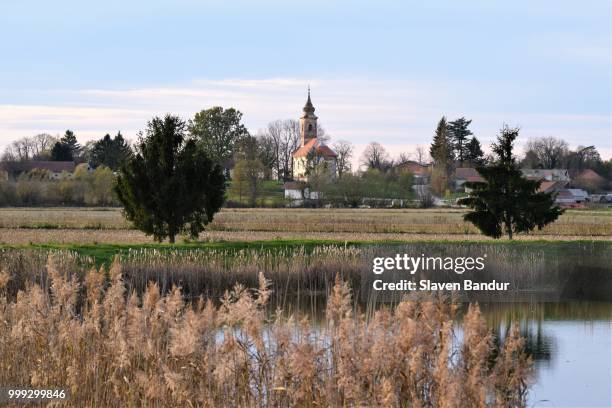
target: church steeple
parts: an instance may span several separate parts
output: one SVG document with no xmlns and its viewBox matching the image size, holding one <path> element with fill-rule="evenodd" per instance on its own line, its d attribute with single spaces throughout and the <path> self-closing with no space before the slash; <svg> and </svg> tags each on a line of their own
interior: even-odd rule
<svg viewBox="0 0 612 408">
<path fill-rule="evenodd" d="M 307 101 L 303 109 L 305 115 L 312 114 L 314 114 L 315 109 L 311 101 L 310 91 L 310 87 L 308 85 L 308 96 Z"/>
<path fill-rule="evenodd" d="M 308 94 L 307 101 L 303 109 L 304 114 L 300 119 L 300 138 L 301 146 L 303 146 L 311 140 L 317 138 L 317 117 L 314 113 L 315 109 L 312 103 L 311 98 L 310 91 L 310 87 L 308 87 Z"/>
</svg>

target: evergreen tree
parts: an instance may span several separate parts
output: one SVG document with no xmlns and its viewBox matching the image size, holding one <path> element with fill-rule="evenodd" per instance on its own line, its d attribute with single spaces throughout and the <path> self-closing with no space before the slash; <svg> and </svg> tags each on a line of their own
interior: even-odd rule
<svg viewBox="0 0 612 408">
<path fill-rule="evenodd" d="M 149 122 L 145 133 L 138 142 L 136 154 L 122 166 L 115 190 L 120 201 L 124 206 L 124 215 L 138 228 L 161 242 L 167 236 L 171 243 L 175 242 L 175 236 L 181 232 L 187 232 L 192 237 L 196 237 L 212 219 L 223 203 L 225 191 L 225 180 L 221 167 L 211 161 L 193 138 L 186 139 L 186 124 L 179 117 L 168 115 L 163 118 L 156 117 Z"/>
<path fill-rule="evenodd" d="M 113 139 L 108 133 L 101 139 L 95 142 L 90 151 L 89 164 L 95 168 L 101 165 L 103 165 L 113 170 L 118 170 L 123 163 L 132 155 L 131 149 L 119 131 L 118 133 Z"/>
<path fill-rule="evenodd" d="M 474 210 L 463 216 L 465 220 L 471 222 L 481 230 L 485 235 L 497 238 L 506 233 L 511 240 L 514 233 L 528 232 L 537 227 L 541 229 L 547 224 L 556 220 L 563 211 L 558 207 L 554 205 L 554 197 L 552 193 L 538 192 L 541 181 L 534 181 L 524 178 L 513 154 L 513 144 L 519 133 L 518 129 L 505 126 L 501 131 L 496 143 L 491 146 L 495 156 L 495 160 L 486 166 L 476 168 L 480 175 L 484 178 L 485 182 L 469 182 L 464 185 L 472 190 L 468 197 L 460 200 L 460 204 L 466 205 Z"/>
<path fill-rule="evenodd" d="M 61 141 L 59 141 L 54 144 L 51 150 L 50 160 L 54 161 L 73 161 L 74 159 L 72 151 L 69 146 Z"/>
<path fill-rule="evenodd" d="M 435 164 L 438 164 L 448 168 L 451 166 L 454 158 L 453 151 L 453 147 L 451 139 L 449 138 L 448 125 L 445 117 L 443 116 L 438 123 L 432 143 L 430 147 L 430 154 Z"/>
<path fill-rule="evenodd" d="M 471 166 L 475 167 L 482 166 L 485 161 L 484 157 L 484 153 L 481 148 L 481 145 L 478 139 L 474 135 L 471 139 L 467 145 L 467 155 L 465 159 Z"/>
<path fill-rule="evenodd" d="M 448 123 L 448 129 L 449 137 L 452 141 L 452 145 L 455 153 L 455 157 L 461 166 L 467 158 L 468 154 L 468 137 L 474 134 L 468 128 L 472 121 L 473 120 L 467 120 L 463 117 L 460 118 Z"/>
<path fill-rule="evenodd" d="M 57 142 L 52 146 L 50 158 L 53 161 L 71 161 L 76 160 L 80 152 L 81 148 L 79 144 L 73 131 L 69 130 L 66 130 L 65 135 Z"/>
<path fill-rule="evenodd" d="M 430 154 L 434 162 L 434 169 L 433 173 L 436 177 L 432 177 L 432 186 L 438 194 L 442 194 L 447 188 L 452 170 L 453 158 L 453 149 L 451 141 L 448 135 L 448 125 L 444 116 L 443 115 L 437 126 L 433 141 L 430 147 Z"/>
</svg>

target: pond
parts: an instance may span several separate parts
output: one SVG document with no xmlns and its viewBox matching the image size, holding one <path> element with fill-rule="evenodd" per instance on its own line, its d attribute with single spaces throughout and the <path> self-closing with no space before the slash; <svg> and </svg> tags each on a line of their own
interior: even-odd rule
<svg viewBox="0 0 612 408">
<path fill-rule="evenodd" d="M 535 381 L 529 395 L 529 406 L 538 407 L 612 407 L 612 302 L 575 302 L 531 304 L 501 304 L 481 305 L 481 309 L 493 330 L 502 331 L 509 321 L 520 321 L 521 330 L 526 339 L 527 350 L 534 360 L 535 374 Z"/>
</svg>

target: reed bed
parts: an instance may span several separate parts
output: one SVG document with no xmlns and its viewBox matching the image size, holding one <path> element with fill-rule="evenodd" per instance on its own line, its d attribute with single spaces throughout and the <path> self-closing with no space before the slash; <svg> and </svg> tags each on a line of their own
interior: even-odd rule
<svg viewBox="0 0 612 408">
<path fill-rule="evenodd" d="M 450 270 L 421 270 L 415 278 L 446 282 L 461 280 L 465 278 L 480 281 L 496 280 L 510 283 L 509 290 L 524 291 L 541 290 L 570 297 L 580 292 L 585 296 L 603 294 L 612 286 L 606 254 L 612 249 L 612 245 L 604 242 L 576 242 L 572 243 L 525 245 L 502 245 L 487 243 L 433 243 L 387 244 L 360 246 L 349 245 L 293 246 L 289 247 L 204 249 L 138 248 L 117 253 L 122 265 L 124 281 L 129 291 L 144 293 L 150 281 L 155 281 L 164 295 L 174 286 L 181 286 L 183 295 L 193 299 L 203 296 L 215 299 L 221 297 L 224 291 L 239 283 L 246 287 L 256 287 L 260 271 L 273 283 L 275 290 L 273 300 L 276 306 L 318 296 L 325 295 L 333 285 L 335 276 L 339 275 L 355 289 L 355 301 L 364 304 L 371 300 L 372 281 L 382 277 L 387 283 L 411 277 L 404 271 L 389 271 L 382 275 L 372 274 L 373 259 L 377 257 L 392 257 L 399 253 L 411 256 L 478 257 L 486 256 L 485 269 L 459 275 Z M 0 249 L 0 265 L 14 277 L 7 287 L 10 296 L 15 296 L 18 290 L 24 290 L 30 281 L 49 289 L 49 277 L 46 271 L 46 258 L 50 255 L 57 257 L 56 268 L 68 279 L 74 279 L 82 285 L 87 272 L 97 261 L 90 256 L 79 255 L 73 251 L 33 249 Z"/>
<path fill-rule="evenodd" d="M 219 306 L 204 298 L 197 302 L 186 302 L 177 286 L 164 295 L 156 283 L 150 283 L 141 297 L 128 289 L 118 260 L 108 271 L 91 269 L 80 284 L 76 278 L 68 279 L 59 272 L 52 257 L 46 269 L 52 283 L 48 291 L 36 284 L 30 285 L 11 300 L 6 294 L 6 284 L 14 277 L 6 271 L 0 275 L 0 383 L 9 386 L 67 389 L 70 394 L 67 406 L 201 406 L 205 407 L 228 406 L 268 407 L 303 406 L 459 407 L 525 406 L 532 373 L 531 362 L 524 352 L 524 340 L 514 325 L 503 339 L 494 338 L 476 304 L 471 306 L 459 325 L 454 324 L 457 305 L 447 300 L 408 299 L 393 307 L 381 309 L 367 317 L 353 309 L 350 285 L 337 278 L 328 296 L 324 325 L 314 325 L 307 318 L 297 319 L 290 315 L 266 313 L 266 308 L 271 295 L 270 283 L 261 273 L 258 278 L 258 289 L 250 290 L 239 284 L 225 293 Z M 108 276 L 111 285 L 104 285 L 104 276 Z M 497 350 L 494 345 L 499 339 L 503 343 Z"/>
</svg>

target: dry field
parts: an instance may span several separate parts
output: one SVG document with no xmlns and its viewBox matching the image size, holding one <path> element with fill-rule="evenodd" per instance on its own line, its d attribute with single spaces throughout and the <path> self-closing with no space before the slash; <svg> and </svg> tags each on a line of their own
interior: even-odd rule
<svg viewBox="0 0 612 408">
<path fill-rule="evenodd" d="M 14 299 L 6 295 L 3 287 L 13 278 L 8 272 L 0 273 L 0 384 L 24 388 L 60 388 L 69 391 L 69 400 L 62 406 L 243 406 L 256 407 L 279 406 L 367 406 L 398 407 L 409 401 L 415 406 L 461 407 L 470 406 L 525 406 L 532 373 L 532 363 L 525 353 L 525 342 L 516 324 L 500 340 L 489 330 L 478 306 L 471 306 L 459 325 L 455 324 L 457 305 L 450 302 L 412 299 L 365 316 L 353 310 L 350 286 L 337 279 L 328 299 L 324 324 L 315 326 L 308 318 L 298 319 L 279 313 L 271 315 L 265 311 L 270 294 L 267 280 L 260 274 L 258 289 L 248 290 L 239 284 L 224 296 L 219 307 L 202 298 L 197 304 L 186 303 L 177 287 L 164 296 L 153 282 L 141 297 L 126 291 L 120 266 L 116 261 L 108 273 L 91 269 L 83 284 L 64 278 L 51 259 L 47 270 L 52 282 L 50 292 L 31 284 Z M 111 285 L 105 285 L 107 275 Z"/>
<path fill-rule="evenodd" d="M 343 209 L 224 209 L 216 216 L 214 221 L 199 239 L 207 241 L 245 241 L 279 239 L 324 239 L 349 241 L 420 240 L 463 240 L 467 239 L 487 240 L 471 225 L 462 220 L 463 210 L 435 209 L 427 210 Z M 152 239 L 130 228 L 118 209 L 51 208 L 47 209 L 0 208 L 0 243 L 20 244 L 54 242 L 61 243 L 151 243 Z M 587 211 L 569 210 L 556 222 L 542 230 L 527 236 L 519 236 L 518 239 L 560 239 L 567 240 L 583 238 L 612 239 L 612 211 Z"/>
</svg>

